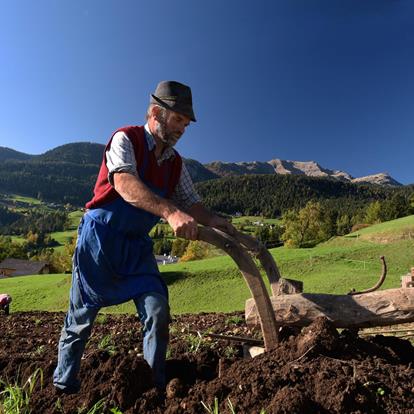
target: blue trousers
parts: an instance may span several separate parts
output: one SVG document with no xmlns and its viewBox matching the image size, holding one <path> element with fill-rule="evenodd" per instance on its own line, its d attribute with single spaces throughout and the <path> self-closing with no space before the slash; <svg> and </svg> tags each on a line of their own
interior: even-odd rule
<svg viewBox="0 0 414 414">
<path fill-rule="evenodd" d="M 58 362 L 53 377 L 53 383 L 55 387 L 67 393 L 77 393 L 80 388 L 80 382 L 78 378 L 82 356 L 96 317 L 100 308 L 87 308 L 82 301 L 76 276 L 74 275 L 71 288 L 69 309 L 66 315 L 58 346 Z M 154 381 L 156 386 L 161 389 L 165 388 L 165 364 L 166 354 L 169 338 L 169 332 L 168 327 L 170 319 L 169 312 L 169 306 L 166 298 L 158 293 L 154 292 L 149 292 L 133 299 L 143 327 L 143 344 L 144 358 L 153 370 Z"/>
</svg>

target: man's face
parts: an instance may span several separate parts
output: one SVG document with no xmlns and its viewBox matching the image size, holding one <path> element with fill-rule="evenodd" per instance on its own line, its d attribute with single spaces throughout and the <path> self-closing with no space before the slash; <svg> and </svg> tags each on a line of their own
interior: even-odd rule
<svg viewBox="0 0 414 414">
<path fill-rule="evenodd" d="M 155 128 L 157 137 L 162 141 L 165 146 L 171 147 L 175 146 L 178 141 L 185 131 L 190 122 L 190 118 L 184 115 L 168 110 L 160 110 L 156 117 L 157 122 Z"/>
</svg>

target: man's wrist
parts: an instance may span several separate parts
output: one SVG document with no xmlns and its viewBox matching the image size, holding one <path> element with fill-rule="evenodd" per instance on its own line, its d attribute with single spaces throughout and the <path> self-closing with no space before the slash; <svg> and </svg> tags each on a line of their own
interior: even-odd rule
<svg viewBox="0 0 414 414">
<path fill-rule="evenodd" d="M 172 214 L 176 213 L 178 210 L 178 209 L 175 205 L 168 203 L 164 208 L 162 214 L 162 218 L 163 218 L 168 221 Z"/>
</svg>

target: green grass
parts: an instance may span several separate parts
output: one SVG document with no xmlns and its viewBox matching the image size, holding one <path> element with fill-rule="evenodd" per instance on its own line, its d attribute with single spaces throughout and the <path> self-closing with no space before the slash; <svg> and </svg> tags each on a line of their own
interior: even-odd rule
<svg viewBox="0 0 414 414">
<path fill-rule="evenodd" d="M 350 234 L 346 237 L 350 238 L 357 237 L 367 240 L 385 241 L 397 239 L 414 239 L 414 214 L 409 216 L 386 222 L 371 226 Z"/>
<path fill-rule="evenodd" d="M 80 210 L 75 210 L 77 211 L 73 211 L 68 214 L 70 225 L 69 229 L 74 230 L 76 230 L 82 217 L 84 213 L 84 212 Z"/>
<path fill-rule="evenodd" d="M 396 288 L 400 286 L 400 277 L 414 265 L 414 240 L 395 239 L 392 243 L 383 244 L 359 238 L 339 237 L 312 248 L 306 249 L 289 249 L 282 247 L 270 250 L 276 261 L 283 277 L 304 281 L 304 292 L 340 294 L 347 294 L 352 288 L 363 290 L 375 285 L 381 272 L 380 256 L 384 254 L 388 267 L 388 275 L 382 288 Z M 248 288 L 235 264 L 229 256 L 218 256 L 213 258 L 197 261 L 160 266 L 161 272 L 169 287 L 171 308 L 173 314 L 203 312 L 226 312 L 243 309 L 245 301 L 250 295 Z M 53 311 L 65 311 L 67 307 L 70 282 L 70 275 L 57 275 L 27 276 L 0 280 L 0 292 L 7 292 L 13 296 L 12 311 L 44 310 Z M 135 312 L 134 305 L 130 302 L 118 306 L 106 308 L 105 312 L 116 313 Z M 382 224 L 370 228 L 373 234 L 376 227 L 382 232 Z M 388 223 L 391 229 L 402 223 Z"/>
<path fill-rule="evenodd" d="M 76 230 L 69 230 L 67 231 L 54 232 L 49 235 L 60 245 L 54 248 L 55 251 L 62 251 L 64 246 L 64 244 L 68 243 L 72 238 L 76 236 Z"/>
<path fill-rule="evenodd" d="M 22 243 L 26 241 L 26 239 L 22 236 L 18 236 L 12 235 L 11 237 L 10 235 L 12 242 L 17 243 Z"/>
<path fill-rule="evenodd" d="M 45 275 L 23 276 L 4 279 L 0 279 L 0 291 L 9 293 L 12 297 L 11 309 L 15 311 L 28 311 L 32 310 L 59 311 L 66 310 L 68 303 L 68 297 L 71 280 L 71 276 L 66 274 L 57 274 L 55 275 Z"/>
<path fill-rule="evenodd" d="M 68 216 L 69 222 L 70 223 L 68 229 L 64 231 L 54 232 L 49 235 L 60 244 L 53 249 L 57 252 L 63 252 L 64 246 L 67 243 L 74 237 L 76 237 L 77 233 L 77 228 L 79 224 L 80 220 L 84 213 L 80 210 L 75 210 L 77 211 L 70 212 Z"/>
<path fill-rule="evenodd" d="M 21 413 L 22 414 L 30 413 L 30 399 L 36 388 L 43 388 L 43 371 L 39 368 L 34 371 L 34 372 L 21 387 L 16 381 L 14 384 L 9 384 L 0 378 L 0 386 L 2 390 L 0 393 L 0 412 L 7 414 Z"/>
<path fill-rule="evenodd" d="M 33 205 L 38 205 L 43 204 L 43 202 L 37 199 L 30 197 L 13 194 L 12 194 L 7 197 L 11 200 Z"/>
</svg>

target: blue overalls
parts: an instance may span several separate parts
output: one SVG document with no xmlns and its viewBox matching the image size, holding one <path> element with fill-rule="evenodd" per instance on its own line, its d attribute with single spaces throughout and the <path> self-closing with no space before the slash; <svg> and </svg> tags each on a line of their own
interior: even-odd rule
<svg viewBox="0 0 414 414">
<path fill-rule="evenodd" d="M 152 368 L 156 386 L 162 389 L 165 385 L 165 358 L 168 342 L 169 307 L 167 286 L 160 275 L 153 251 L 153 244 L 148 234 L 151 229 L 158 221 L 159 217 L 135 207 L 119 198 L 101 207 L 88 210 L 82 219 L 78 231 L 78 238 L 73 260 L 72 284 L 70 294 L 70 304 L 59 342 L 58 364 L 55 370 L 53 381 L 56 388 L 68 393 L 78 392 L 81 384 L 77 378 L 80 368 L 80 361 L 94 321 L 100 308 L 122 303 L 132 299 L 136 306 L 143 328 L 144 339 L 143 343 L 144 357 Z M 154 192 L 161 196 L 166 196 L 167 188 L 155 188 L 149 183 L 144 183 Z M 143 164 L 139 172 L 140 177 L 144 177 L 144 172 L 148 162 L 148 151 L 146 147 Z"/>
</svg>

